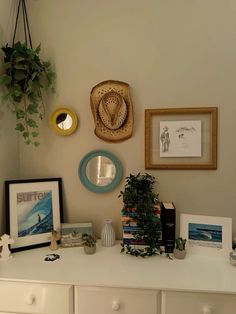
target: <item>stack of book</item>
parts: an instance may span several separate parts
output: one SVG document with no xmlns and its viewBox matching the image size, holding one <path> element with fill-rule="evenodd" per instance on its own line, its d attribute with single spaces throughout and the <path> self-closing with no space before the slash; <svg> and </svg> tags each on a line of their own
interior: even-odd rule
<svg viewBox="0 0 236 314">
<path fill-rule="evenodd" d="M 145 245 L 144 241 L 135 239 L 135 233 L 141 229 L 137 226 L 137 222 L 132 218 L 127 216 L 122 216 L 121 218 L 123 229 L 123 244 L 136 245 Z"/>
<path fill-rule="evenodd" d="M 146 246 L 144 240 L 142 240 L 136 239 L 135 234 L 135 233 L 139 231 L 140 229 L 137 225 L 137 223 L 134 218 L 127 216 L 123 215 L 121 218 L 122 225 L 123 229 L 123 244 Z M 160 206 L 156 206 L 155 211 L 155 215 L 159 217 L 160 219 Z M 161 244 L 162 235 L 161 233 L 160 238 L 160 242 Z"/>
</svg>

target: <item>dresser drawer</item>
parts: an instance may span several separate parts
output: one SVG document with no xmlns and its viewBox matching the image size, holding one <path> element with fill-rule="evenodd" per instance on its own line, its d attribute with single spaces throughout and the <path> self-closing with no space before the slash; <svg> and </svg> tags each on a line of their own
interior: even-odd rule
<svg viewBox="0 0 236 314">
<path fill-rule="evenodd" d="M 48 314 L 73 314 L 73 286 L 68 285 L 46 284 L 38 284 L 27 282 L 28 283 L 18 282 L 14 282 L 0 281 L 0 313 L 5 312 L 28 313 L 35 314 L 33 313 Z"/>
<path fill-rule="evenodd" d="M 158 314 L 158 299 L 159 293 L 156 291 L 136 289 L 127 289 L 107 288 L 79 287 L 75 287 L 75 314 L 112 314 L 116 313 L 123 314 Z"/>
<path fill-rule="evenodd" d="M 162 314 L 198 314 L 232 314 L 236 313 L 236 295 L 225 294 L 221 294 L 186 292 L 162 292 Z"/>
</svg>

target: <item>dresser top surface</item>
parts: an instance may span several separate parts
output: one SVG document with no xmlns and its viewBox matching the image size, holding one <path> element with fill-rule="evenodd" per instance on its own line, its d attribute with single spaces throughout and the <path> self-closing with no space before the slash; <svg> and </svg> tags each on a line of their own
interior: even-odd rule
<svg viewBox="0 0 236 314">
<path fill-rule="evenodd" d="M 102 247 L 99 241 L 96 253 L 92 255 L 85 255 L 82 247 L 74 248 L 59 248 L 57 251 L 53 252 L 47 247 L 14 253 L 12 258 L 6 262 L 0 262 L 0 280 L 27 281 L 57 283 L 67 283 L 85 286 L 101 286 L 131 288 L 198 291 L 236 293 L 236 268 L 230 264 L 229 259 L 217 258 L 188 254 L 184 260 L 170 259 L 163 255 L 146 258 L 135 257 L 120 253 L 121 248 L 119 243 L 112 247 Z M 48 262 L 44 261 L 46 254 L 55 253 L 60 255 L 60 259 L 53 262 Z"/>
</svg>

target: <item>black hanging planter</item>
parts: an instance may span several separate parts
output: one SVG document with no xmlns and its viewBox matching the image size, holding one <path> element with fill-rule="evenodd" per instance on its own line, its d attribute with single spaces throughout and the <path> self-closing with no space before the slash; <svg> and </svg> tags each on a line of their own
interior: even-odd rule
<svg viewBox="0 0 236 314">
<path fill-rule="evenodd" d="M 16 125 L 15 129 L 21 133 L 26 144 L 33 144 L 35 147 L 39 145 L 37 138 L 39 134 L 38 127 L 39 129 L 38 123 L 39 119 L 43 119 L 45 115 L 45 109 L 42 97 L 42 91 L 47 90 L 54 91 L 53 86 L 55 78 L 55 73 L 52 69 L 50 61 L 42 61 L 40 58 L 40 44 L 34 50 L 32 43 L 26 6 L 25 0 L 19 0 L 13 38 L 11 46 L 7 45 L 1 48 L 4 53 L 4 60 L 2 66 L 0 78 L 0 82 L 4 87 L 2 95 L 2 100 L 8 103 L 12 111 L 16 117 Z M 16 32 L 18 27 L 18 23 L 20 10 L 22 10 L 22 15 L 25 40 L 24 42 L 15 42 Z"/>
</svg>

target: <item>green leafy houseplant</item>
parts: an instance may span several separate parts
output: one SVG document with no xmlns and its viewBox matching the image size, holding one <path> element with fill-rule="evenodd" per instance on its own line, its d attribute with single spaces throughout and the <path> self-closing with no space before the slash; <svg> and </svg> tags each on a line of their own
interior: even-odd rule
<svg viewBox="0 0 236 314">
<path fill-rule="evenodd" d="M 180 237 L 176 239 L 175 242 L 175 248 L 181 251 L 185 250 L 185 247 L 187 240 L 182 238 L 183 237 Z"/>
<path fill-rule="evenodd" d="M 135 175 L 130 174 L 130 176 L 126 178 L 126 184 L 123 192 L 121 190 L 119 197 L 122 197 L 124 205 L 122 211 L 123 216 L 129 217 L 137 223 L 137 231 L 132 233 L 135 240 L 145 243 L 145 248 L 139 248 L 141 247 L 122 243 L 122 248 L 121 252 L 125 252 L 131 255 L 144 257 L 162 253 L 159 243 L 160 241 L 160 235 L 161 225 L 160 218 L 156 214 L 156 205 L 159 203 L 158 196 L 154 191 L 154 185 L 156 181 L 154 177 L 148 174 L 140 174 Z"/>
<path fill-rule="evenodd" d="M 91 234 L 83 233 L 85 234 L 82 234 L 83 245 L 85 246 L 92 247 L 96 245 L 96 238 Z"/>
<path fill-rule="evenodd" d="M 186 251 L 185 248 L 187 240 L 182 238 L 183 237 L 180 237 L 176 238 L 175 242 L 174 257 L 178 259 L 184 259 L 186 255 Z"/>
<path fill-rule="evenodd" d="M 83 235 L 82 233 L 82 237 L 84 248 L 84 252 L 87 254 L 94 254 L 96 251 L 96 238 L 91 234 L 84 233 Z"/>
<path fill-rule="evenodd" d="M 38 127 L 38 123 L 37 119 L 43 119 L 45 114 L 45 110 L 42 98 L 42 90 L 46 90 L 51 89 L 53 92 L 53 85 L 55 78 L 55 73 L 52 69 L 50 62 L 43 62 L 40 58 L 40 45 L 35 49 L 27 47 L 25 43 L 18 42 L 10 46 L 7 45 L 1 48 L 4 53 L 4 59 L 1 68 L 0 83 L 5 87 L 3 91 L 2 101 L 7 101 L 9 104 L 11 109 L 16 116 L 17 123 L 15 129 L 21 133 L 26 144 L 32 144 L 37 147 L 40 143 L 35 139 L 39 136 Z"/>
</svg>

